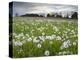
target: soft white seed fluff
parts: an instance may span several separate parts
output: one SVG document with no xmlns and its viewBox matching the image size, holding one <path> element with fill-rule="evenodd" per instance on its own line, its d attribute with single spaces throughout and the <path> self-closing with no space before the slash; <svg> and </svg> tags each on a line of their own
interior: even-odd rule
<svg viewBox="0 0 80 60">
<path fill-rule="evenodd" d="M 46 50 L 44 53 L 44 55 L 49 56 L 50 54 L 49 50 Z"/>
<path fill-rule="evenodd" d="M 37 47 L 40 48 L 42 47 L 41 44 L 37 44 Z"/>
<path fill-rule="evenodd" d="M 67 48 L 72 45 L 71 44 L 70 40 L 66 40 L 68 41 L 64 41 L 60 48 L 61 49 Z"/>
</svg>

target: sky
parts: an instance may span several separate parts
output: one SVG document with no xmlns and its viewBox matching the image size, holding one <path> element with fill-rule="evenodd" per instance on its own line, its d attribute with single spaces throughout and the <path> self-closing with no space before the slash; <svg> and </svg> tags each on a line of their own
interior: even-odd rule
<svg viewBox="0 0 80 60">
<path fill-rule="evenodd" d="M 68 11 L 72 11 L 77 12 L 78 10 L 78 6 L 76 5 L 66 5 L 56 4 L 52 4 L 42 3 L 38 3 L 24 2 L 14 2 L 13 5 L 13 15 L 14 17 L 16 13 L 19 15 L 29 14 L 33 13 L 34 14 L 41 14 L 54 13 L 52 12 L 56 13 L 55 12 Z"/>
</svg>

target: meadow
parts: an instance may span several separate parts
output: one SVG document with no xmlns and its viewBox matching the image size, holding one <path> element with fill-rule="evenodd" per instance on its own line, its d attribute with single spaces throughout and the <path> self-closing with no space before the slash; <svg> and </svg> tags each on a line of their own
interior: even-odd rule
<svg viewBox="0 0 80 60">
<path fill-rule="evenodd" d="M 28 57 L 32 57 L 47 56 L 53 56 L 68 55 L 73 55 L 78 54 L 78 26 L 77 19 L 73 19 L 59 18 L 49 18 L 41 17 L 43 18 L 39 17 L 14 17 L 13 20 L 13 34 L 12 38 L 13 44 L 13 57 L 15 58 Z"/>
</svg>

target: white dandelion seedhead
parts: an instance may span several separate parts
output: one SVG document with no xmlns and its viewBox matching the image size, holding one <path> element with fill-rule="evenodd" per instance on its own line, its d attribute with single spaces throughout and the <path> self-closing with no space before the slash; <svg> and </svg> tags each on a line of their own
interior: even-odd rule
<svg viewBox="0 0 80 60">
<path fill-rule="evenodd" d="M 23 45 L 22 42 L 18 41 L 13 42 L 13 45 L 16 46 L 22 46 Z"/>
<path fill-rule="evenodd" d="M 67 47 L 71 46 L 70 40 L 67 40 L 66 42 L 65 40 L 60 48 L 60 49 L 69 48 Z"/>
<path fill-rule="evenodd" d="M 12 41 L 14 44 L 15 40 L 15 39 L 13 39 Z"/>
<path fill-rule="evenodd" d="M 42 34 L 43 35 L 45 35 L 44 31 Z"/>
<path fill-rule="evenodd" d="M 45 56 L 49 56 L 50 54 L 50 53 L 47 49 L 44 53 Z"/>
<path fill-rule="evenodd" d="M 55 38 L 56 36 L 57 35 L 53 35 L 51 36 Z"/>
<path fill-rule="evenodd" d="M 21 33 L 17 35 L 16 34 L 15 38 L 20 39 L 20 38 L 25 36 L 23 35 L 25 34 Z"/>
<path fill-rule="evenodd" d="M 46 36 L 46 40 L 47 39 L 51 40 L 51 36 Z"/>
<path fill-rule="evenodd" d="M 45 36 L 45 39 L 51 40 L 55 39 L 55 36 L 53 35 L 51 36 Z"/>
<path fill-rule="evenodd" d="M 27 37 L 29 37 L 29 34 L 26 34 Z"/>
<path fill-rule="evenodd" d="M 32 41 L 32 38 L 31 37 L 26 40 L 28 41 Z"/>
<path fill-rule="evenodd" d="M 45 40 L 45 36 L 38 36 L 40 37 L 38 38 L 44 42 Z"/>
<path fill-rule="evenodd" d="M 73 33 L 75 33 L 75 31 L 73 30 L 70 31 Z"/>
<path fill-rule="evenodd" d="M 51 38 L 52 40 L 56 38 L 56 35 L 52 35 Z"/>
<path fill-rule="evenodd" d="M 25 39 L 25 36 L 23 36 L 22 39 Z"/>
<path fill-rule="evenodd" d="M 48 26 L 48 24 L 45 25 Z"/>
<path fill-rule="evenodd" d="M 62 37 L 58 36 L 57 35 L 56 40 L 61 40 L 61 38 Z"/>
<path fill-rule="evenodd" d="M 34 36 L 30 36 L 33 38 L 34 38 Z"/>
<path fill-rule="evenodd" d="M 53 26 L 53 30 L 57 31 L 55 32 L 59 31 L 57 27 L 55 26 Z"/>
<path fill-rule="evenodd" d="M 42 47 L 41 44 L 37 44 L 37 47 L 40 48 Z"/>
<path fill-rule="evenodd" d="M 17 35 L 21 37 L 21 36 L 25 36 L 24 35 L 22 32 L 21 34 Z"/>
<path fill-rule="evenodd" d="M 75 42 L 73 42 L 74 47 L 76 45 L 78 44 Z"/>
<path fill-rule="evenodd" d="M 35 43 L 39 43 L 41 41 L 36 38 L 38 37 L 34 37 L 33 42 Z"/>
<path fill-rule="evenodd" d="M 41 41 L 39 40 L 33 40 L 34 43 L 39 43 Z"/>
<path fill-rule="evenodd" d="M 42 30 L 39 28 L 37 28 L 37 30 Z"/>
</svg>

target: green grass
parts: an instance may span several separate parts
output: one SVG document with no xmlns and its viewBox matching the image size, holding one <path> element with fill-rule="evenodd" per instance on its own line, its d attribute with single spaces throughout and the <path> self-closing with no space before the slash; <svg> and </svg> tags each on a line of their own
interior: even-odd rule
<svg viewBox="0 0 80 60">
<path fill-rule="evenodd" d="M 50 56 L 65 55 L 69 55 L 76 54 L 78 53 L 77 49 L 78 51 L 78 38 L 77 33 L 78 35 L 78 24 L 76 19 L 70 19 L 54 18 L 49 18 L 33 17 L 14 17 L 13 20 L 13 56 L 14 58 L 29 57 L 44 56 Z M 34 41 L 36 40 L 39 42 Z M 60 47 L 63 46 L 62 48 Z M 39 43 L 39 47 L 38 45 Z M 49 52 L 46 52 L 47 51 Z"/>
</svg>

